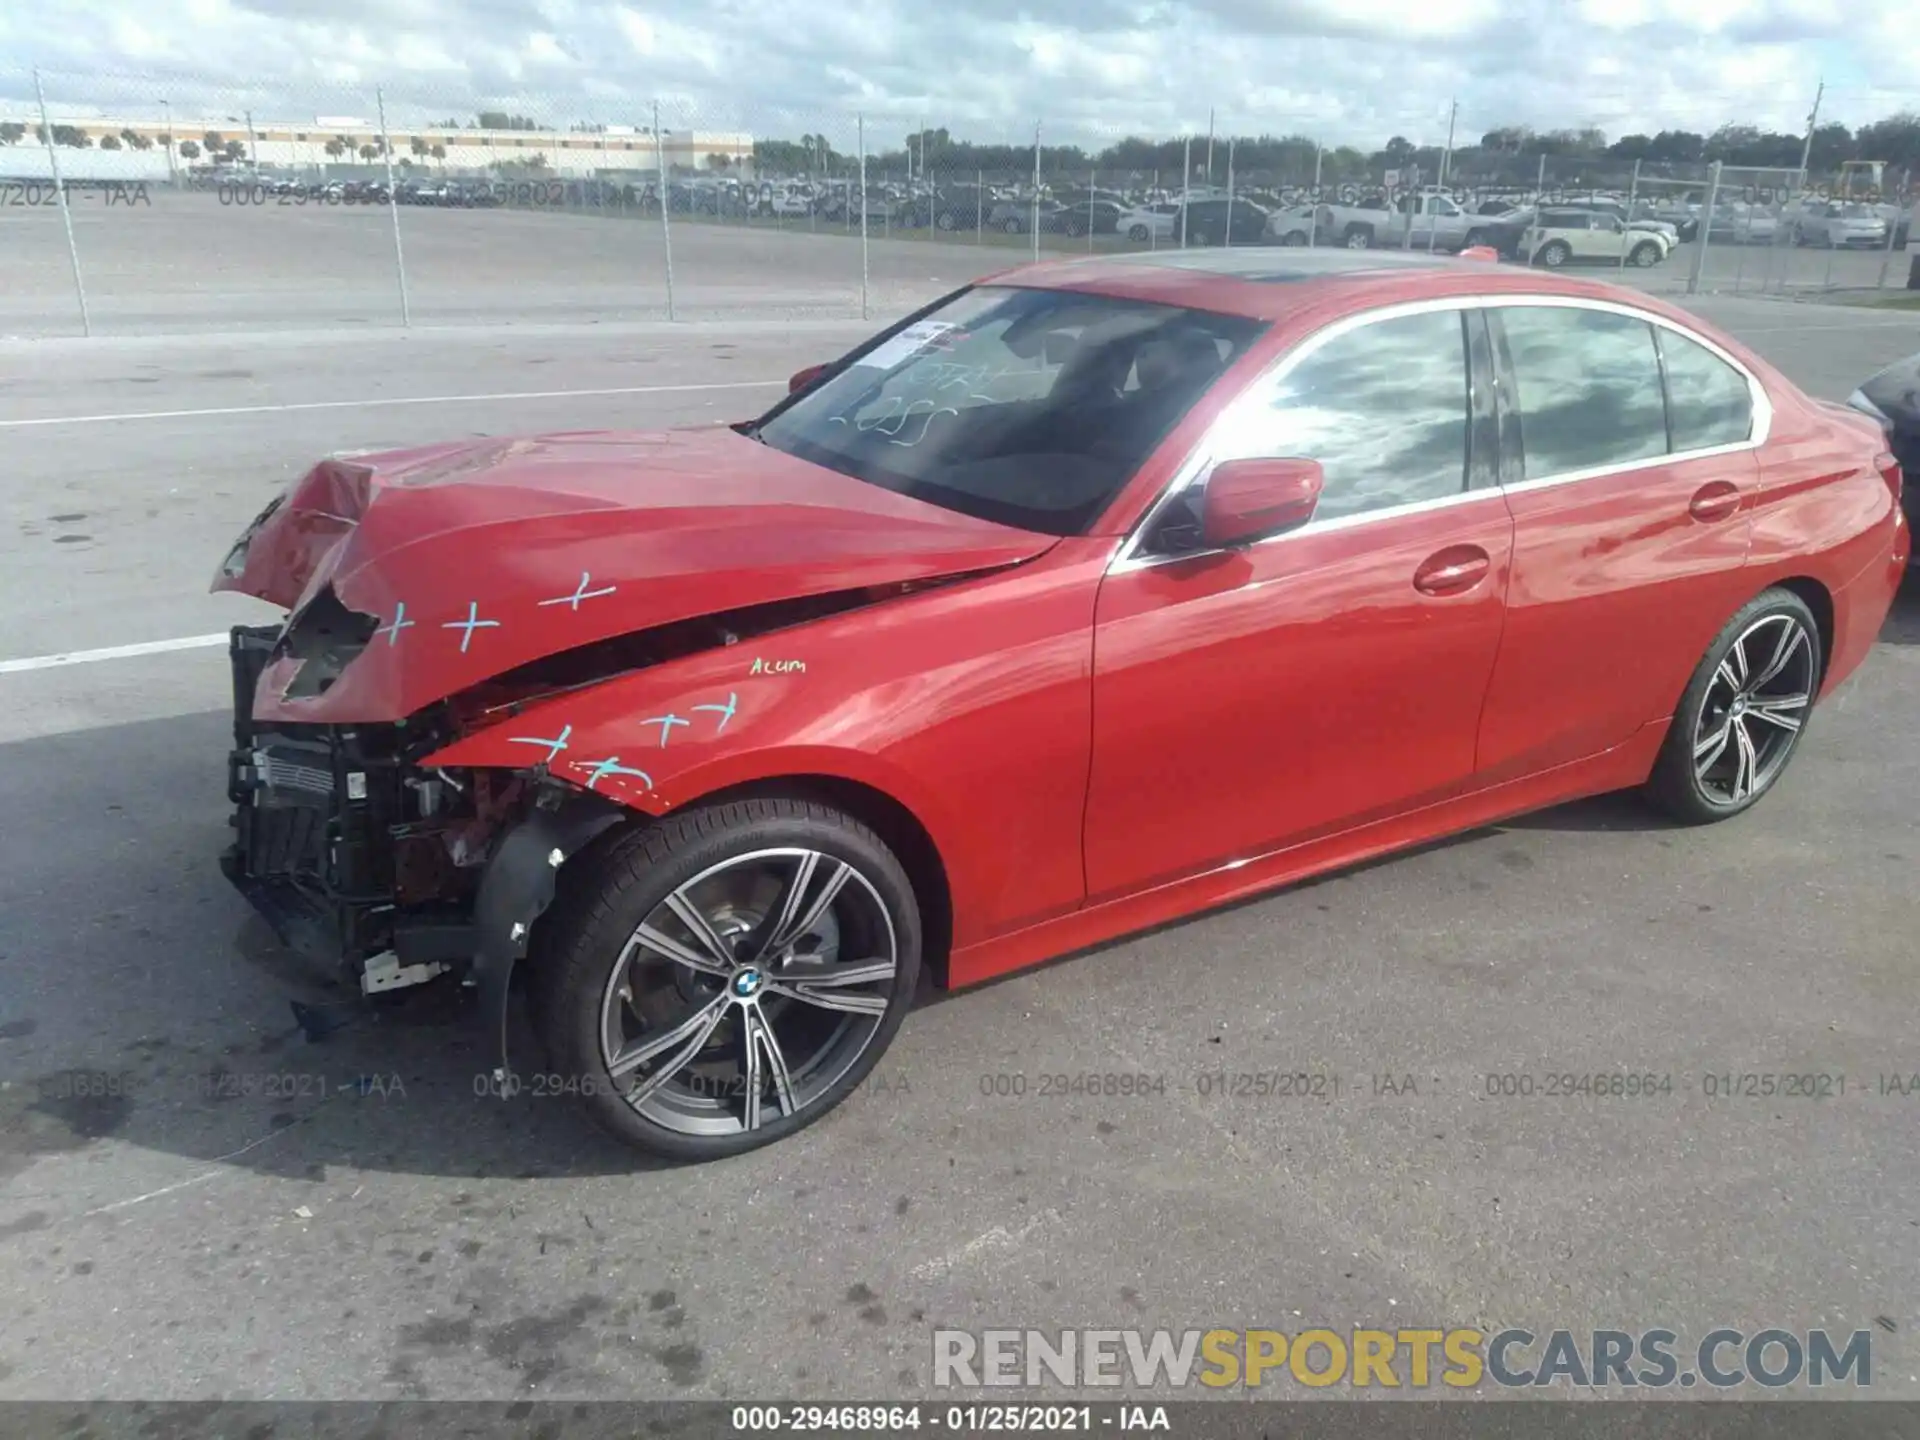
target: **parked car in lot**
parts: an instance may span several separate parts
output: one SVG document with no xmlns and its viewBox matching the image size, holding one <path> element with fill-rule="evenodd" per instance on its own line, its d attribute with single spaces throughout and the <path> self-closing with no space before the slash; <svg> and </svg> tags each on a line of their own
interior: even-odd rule
<svg viewBox="0 0 1920 1440">
<path fill-rule="evenodd" d="M 1129 209 L 1119 220 L 1118 229 L 1127 239 L 1137 244 L 1153 242 L 1164 243 L 1177 238 L 1176 223 L 1180 208 L 1178 202 L 1157 202 Z"/>
<path fill-rule="evenodd" d="M 1534 222 L 1537 212 L 1536 207 L 1530 205 L 1490 214 L 1481 214 L 1476 218 L 1473 229 L 1475 243 L 1491 247 L 1504 258 L 1517 258 L 1522 241 Z"/>
<path fill-rule="evenodd" d="M 1046 230 L 1076 238 L 1092 233 L 1097 235 L 1116 233 L 1125 208 L 1112 201 L 1101 199 L 1083 199 L 1060 204 L 1050 209 L 1042 219 Z"/>
<path fill-rule="evenodd" d="M 1353 205 L 1330 205 L 1322 207 L 1318 230 L 1346 248 L 1363 249 L 1375 247 L 1433 249 L 1449 252 L 1487 243 L 1481 217 L 1467 212 L 1448 195 L 1432 192 L 1400 195 L 1389 203 L 1383 197 Z"/>
<path fill-rule="evenodd" d="M 1265 248 L 1133 255 L 1029 267 L 959 291 L 793 380 L 783 401 L 736 427 L 474 438 L 321 461 L 257 516 L 221 563 L 214 587 L 267 600 L 284 616 L 232 631 L 231 880 L 292 946 L 338 965 L 365 991 L 469 981 L 497 1047 L 518 969 L 544 1046 L 539 1075 L 632 1145 L 680 1159 L 714 1159 L 791 1135 L 834 1108 L 868 1077 L 913 1005 L 922 975 L 957 988 L 1293 881 L 1580 796 L 1633 787 L 1688 824 L 1743 814 L 1779 781 L 1817 704 L 1868 657 L 1910 552 L 1896 465 L 1874 420 L 1812 399 L 1751 351 L 1682 309 L 1627 289 L 1477 262 Z M 525 1085 L 506 1055 L 483 1083 L 506 1095 Z"/>
<path fill-rule="evenodd" d="M 1762 206 L 1742 203 L 1715 206 L 1708 228 L 1710 243 L 1772 244 L 1781 239 L 1780 220 L 1775 213 Z"/>
<path fill-rule="evenodd" d="M 1541 209 L 1520 241 L 1517 258 L 1552 269 L 1583 262 L 1619 263 L 1623 255 L 1630 264 L 1644 268 L 1658 264 L 1670 254 L 1671 242 L 1660 232 L 1630 229 L 1615 215 L 1588 209 Z"/>
<path fill-rule="evenodd" d="M 1270 242 L 1293 247 L 1305 246 L 1314 243 L 1320 238 L 1317 232 L 1318 205 L 1310 203 L 1287 206 L 1270 212 L 1267 225 L 1267 237 Z"/>
<path fill-rule="evenodd" d="M 1794 244 L 1846 248 L 1882 248 L 1888 244 L 1888 222 L 1874 208 L 1859 202 L 1809 200 L 1790 208 L 1790 233 Z"/>
<path fill-rule="evenodd" d="M 1210 198 L 1189 201 L 1174 217 L 1174 232 L 1176 240 L 1184 237 L 1185 243 L 1192 246 L 1261 244 L 1268 238 L 1268 212 L 1249 201 Z"/>
<path fill-rule="evenodd" d="M 1905 481 L 1902 500 L 1910 524 L 1920 524 L 1920 354 L 1912 355 L 1878 372 L 1855 390 L 1847 402 L 1882 425 L 1888 438 L 1888 448 L 1901 465 Z"/>
</svg>

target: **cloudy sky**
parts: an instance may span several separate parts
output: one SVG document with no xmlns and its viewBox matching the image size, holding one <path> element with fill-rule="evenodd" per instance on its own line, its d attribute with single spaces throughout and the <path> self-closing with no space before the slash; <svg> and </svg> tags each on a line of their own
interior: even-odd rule
<svg viewBox="0 0 1920 1440">
<path fill-rule="evenodd" d="M 1463 137 L 1511 123 L 1546 128 L 1596 126 L 1611 136 L 1675 125 L 1707 131 L 1728 120 L 1801 130 L 1818 80 L 1829 86 L 1823 117 L 1857 123 L 1920 105 L 1920 28 L 1914 0 L 937 0 L 192 0 L 6 0 L 0 7 L 0 107 L 32 97 L 29 67 L 41 67 L 55 108 L 156 116 L 163 97 L 177 119 L 238 113 L 290 119 L 369 114 L 377 84 L 397 125 L 503 107 L 549 122 L 642 122 L 657 97 L 664 124 L 851 137 L 856 112 L 883 145 L 923 122 L 988 142 L 1031 136 L 1037 120 L 1051 141 L 1092 145 L 1129 133 L 1204 132 L 1212 109 L 1222 133 L 1307 132 L 1329 142 L 1376 146 L 1395 133 L 1438 144 L 1456 100 Z"/>
</svg>

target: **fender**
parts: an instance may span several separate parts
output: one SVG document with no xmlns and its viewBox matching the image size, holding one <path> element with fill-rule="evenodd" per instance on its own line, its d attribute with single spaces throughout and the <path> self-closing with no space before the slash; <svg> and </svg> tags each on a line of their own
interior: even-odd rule
<svg viewBox="0 0 1920 1440">
<path fill-rule="evenodd" d="M 532 808 L 501 840 L 483 872 L 473 910 L 477 943 L 472 969 L 483 1013 L 498 1046 L 499 1064 L 494 1073 L 495 1093 L 508 1096 L 509 1064 L 507 1034 L 509 985 L 514 967 L 526 954 L 534 923 L 552 905 L 561 866 L 601 834 L 637 813 L 600 796 L 549 783 L 539 793 Z"/>
</svg>

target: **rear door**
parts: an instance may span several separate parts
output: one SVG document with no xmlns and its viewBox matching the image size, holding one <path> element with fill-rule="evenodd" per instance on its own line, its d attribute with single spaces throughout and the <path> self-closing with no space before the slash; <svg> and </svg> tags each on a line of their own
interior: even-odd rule
<svg viewBox="0 0 1920 1440">
<path fill-rule="evenodd" d="M 1764 394 L 1731 357 L 1641 312 L 1611 303 L 1529 298 L 1486 308 L 1501 369 L 1503 483 L 1515 519 L 1515 550 L 1504 634 L 1479 733 L 1480 779 L 1490 784 L 1590 756 L 1625 742 L 1646 724 L 1671 714 L 1691 672 L 1720 628 L 1747 598 L 1750 581 L 1741 571 L 1751 539 L 1747 505 L 1757 474 L 1755 451 L 1767 424 Z"/>
</svg>

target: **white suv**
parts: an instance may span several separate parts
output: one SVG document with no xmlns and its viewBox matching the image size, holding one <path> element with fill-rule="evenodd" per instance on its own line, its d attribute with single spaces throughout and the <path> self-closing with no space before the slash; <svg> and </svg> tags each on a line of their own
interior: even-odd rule
<svg viewBox="0 0 1920 1440">
<path fill-rule="evenodd" d="M 1521 238 L 1517 253 L 1522 261 L 1556 269 L 1575 262 L 1600 262 L 1618 264 L 1624 255 L 1626 262 L 1645 269 L 1666 260 L 1674 243 L 1661 232 L 1628 227 L 1615 215 L 1589 209 L 1543 209 Z"/>
</svg>

